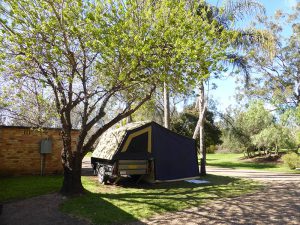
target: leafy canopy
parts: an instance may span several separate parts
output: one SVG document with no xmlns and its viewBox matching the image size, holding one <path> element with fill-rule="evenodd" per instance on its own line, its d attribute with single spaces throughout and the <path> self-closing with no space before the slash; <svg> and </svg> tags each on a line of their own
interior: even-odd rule
<svg viewBox="0 0 300 225">
<path fill-rule="evenodd" d="M 300 3 L 298 3 L 291 13 L 284 13 L 281 11 L 277 11 L 274 17 L 266 17 L 260 18 L 258 22 L 263 25 L 274 38 L 274 54 L 272 58 L 268 57 L 269 52 L 262 49 L 252 49 L 251 57 L 249 57 L 250 64 L 252 68 L 251 71 L 254 75 L 250 81 L 248 89 L 242 89 L 243 94 L 250 97 L 260 98 L 271 104 L 281 113 L 296 109 L 300 103 L 300 88 L 299 84 L 300 72 L 300 55 L 299 51 L 300 43 Z M 285 31 L 290 28 L 291 33 L 288 37 Z"/>
<path fill-rule="evenodd" d="M 97 103 L 105 101 L 103 96 L 109 93 L 117 99 L 129 99 L 129 103 L 134 104 L 138 102 L 159 82 L 166 81 L 174 86 L 179 92 L 183 92 L 212 71 L 222 70 L 218 63 L 224 56 L 224 50 L 234 35 L 214 25 L 215 21 L 209 22 L 196 15 L 196 7 L 201 1 L 193 1 L 189 3 L 185 1 L 120 1 L 98 0 L 94 1 L 66 0 L 51 1 L 5 0 L 0 7 L 0 64 L 1 74 L 4 78 L 7 88 L 12 89 L 16 88 L 16 82 L 31 80 L 37 81 L 48 94 L 46 99 L 55 99 L 55 107 L 58 113 L 70 111 L 88 102 L 87 110 L 97 114 L 98 107 Z M 9 92 L 3 91 L 0 101 L 8 103 L 14 94 L 13 103 L 20 96 L 26 94 L 26 87 L 18 86 L 19 91 Z M 210 70 L 203 73 L 203 67 Z"/>
</svg>

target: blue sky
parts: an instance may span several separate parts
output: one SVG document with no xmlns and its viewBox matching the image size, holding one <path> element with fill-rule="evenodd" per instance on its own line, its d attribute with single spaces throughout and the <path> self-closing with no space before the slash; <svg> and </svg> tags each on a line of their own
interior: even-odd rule
<svg viewBox="0 0 300 225">
<path fill-rule="evenodd" d="M 228 75 L 224 74 L 222 79 L 212 81 L 219 87 L 215 90 L 210 90 L 210 98 L 214 98 L 217 102 L 217 106 L 220 111 L 224 111 L 229 105 L 233 105 L 237 103 L 234 97 L 236 91 L 235 90 L 236 88 L 235 79 L 231 77 L 228 77 Z M 280 10 L 285 11 L 290 11 L 295 4 L 300 1 L 300 0 L 262 0 L 258 1 L 260 2 L 265 6 L 267 15 L 270 16 L 274 15 L 275 12 L 280 9 Z M 209 0 L 207 1 L 213 4 L 218 4 L 220 5 L 222 1 L 220 0 Z"/>
</svg>

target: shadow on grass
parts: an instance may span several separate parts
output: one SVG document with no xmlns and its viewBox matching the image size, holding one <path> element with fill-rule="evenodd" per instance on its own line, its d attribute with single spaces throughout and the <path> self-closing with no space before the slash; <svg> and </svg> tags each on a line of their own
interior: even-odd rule
<svg viewBox="0 0 300 225">
<path fill-rule="evenodd" d="M 65 212 L 87 218 L 96 224 L 101 224 L 122 223 L 134 221 L 150 217 L 156 214 L 164 213 L 170 211 L 176 211 L 202 204 L 210 200 L 220 198 L 237 196 L 257 189 L 260 186 L 252 181 L 236 179 L 235 178 L 209 175 L 205 177 L 205 180 L 209 180 L 211 184 L 195 184 L 182 181 L 180 182 L 150 184 L 139 184 L 131 183 L 130 186 L 128 181 L 121 183 L 122 186 L 108 186 L 100 185 L 94 180 L 91 181 L 91 178 L 86 178 L 87 183 L 86 187 L 89 191 L 85 196 L 69 199 L 60 208 Z"/>
<path fill-rule="evenodd" d="M 137 183 L 134 179 L 128 178 L 123 178 L 118 182 L 117 186 L 124 188 L 146 189 L 148 190 L 152 189 L 157 190 L 162 189 L 164 190 L 169 189 L 192 188 L 199 187 L 199 185 L 199 184 L 196 184 L 184 181 L 165 182 L 157 183 L 150 183 L 141 181 Z M 208 176 L 203 176 L 198 180 L 205 180 L 210 182 L 211 183 L 206 183 L 200 184 L 202 186 L 203 186 L 226 185 L 237 180 L 236 178 L 232 177 L 221 176 L 213 175 L 206 175 Z M 108 184 L 108 186 L 115 186 L 117 185 Z"/>
<path fill-rule="evenodd" d="M 113 224 L 120 223 L 124 221 L 136 221 L 137 219 L 131 214 L 123 210 L 119 207 L 108 201 L 102 198 L 101 195 L 87 191 L 85 195 L 80 197 L 72 198 L 60 206 L 61 211 L 72 214 L 77 217 L 84 218 L 93 223 L 98 224 Z"/>
</svg>

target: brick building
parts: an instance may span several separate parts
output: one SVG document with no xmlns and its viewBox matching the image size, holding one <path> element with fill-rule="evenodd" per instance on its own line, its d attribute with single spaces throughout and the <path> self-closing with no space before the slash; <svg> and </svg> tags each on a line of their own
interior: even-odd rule
<svg viewBox="0 0 300 225">
<path fill-rule="evenodd" d="M 62 141 L 61 138 L 61 129 L 49 128 L 44 128 L 41 130 L 25 127 L 0 126 L 0 176 L 31 174 L 41 174 L 41 170 L 45 174 L 53 174 L 62 173 L 63 170 L 61 160 Z M 52 153 L 44 154 L 40 154 L 41 142 L 47 139 Z M 72 140 L 73 148 L 75 147 L 79 130 L 72 130 Z"/>
</svg>

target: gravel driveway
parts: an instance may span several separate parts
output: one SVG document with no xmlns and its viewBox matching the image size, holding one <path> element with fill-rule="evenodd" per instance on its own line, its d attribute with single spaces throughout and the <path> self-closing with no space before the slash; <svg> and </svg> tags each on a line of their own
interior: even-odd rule
<svg viewBox="0 0 300 225">
<path fill-rule="evenodd" d="M 145 224 L 164 224 L 162 225 L 172 224 L 176 225 L 183 224 L 189 225 L 200 224 L 251 224 L 255 225 L 260 224 L 285 225 L 291 224 L 292 225 L 300 225 L 300 174 L 273 173 L 249 170 L 238 170 L 208 167 L 208 173 L 219 175 L 241 177 L 253 179 L 265 182 L 267 186 L 261 191 L 253 194 L 232 198 L 221 199 L 216 201 L 213 201 L 199 207 L 195 207 L 181 211 L 157 216 L 151 218 L 140 222 L 132 223 L 132 225 Z"/>
</svg>

